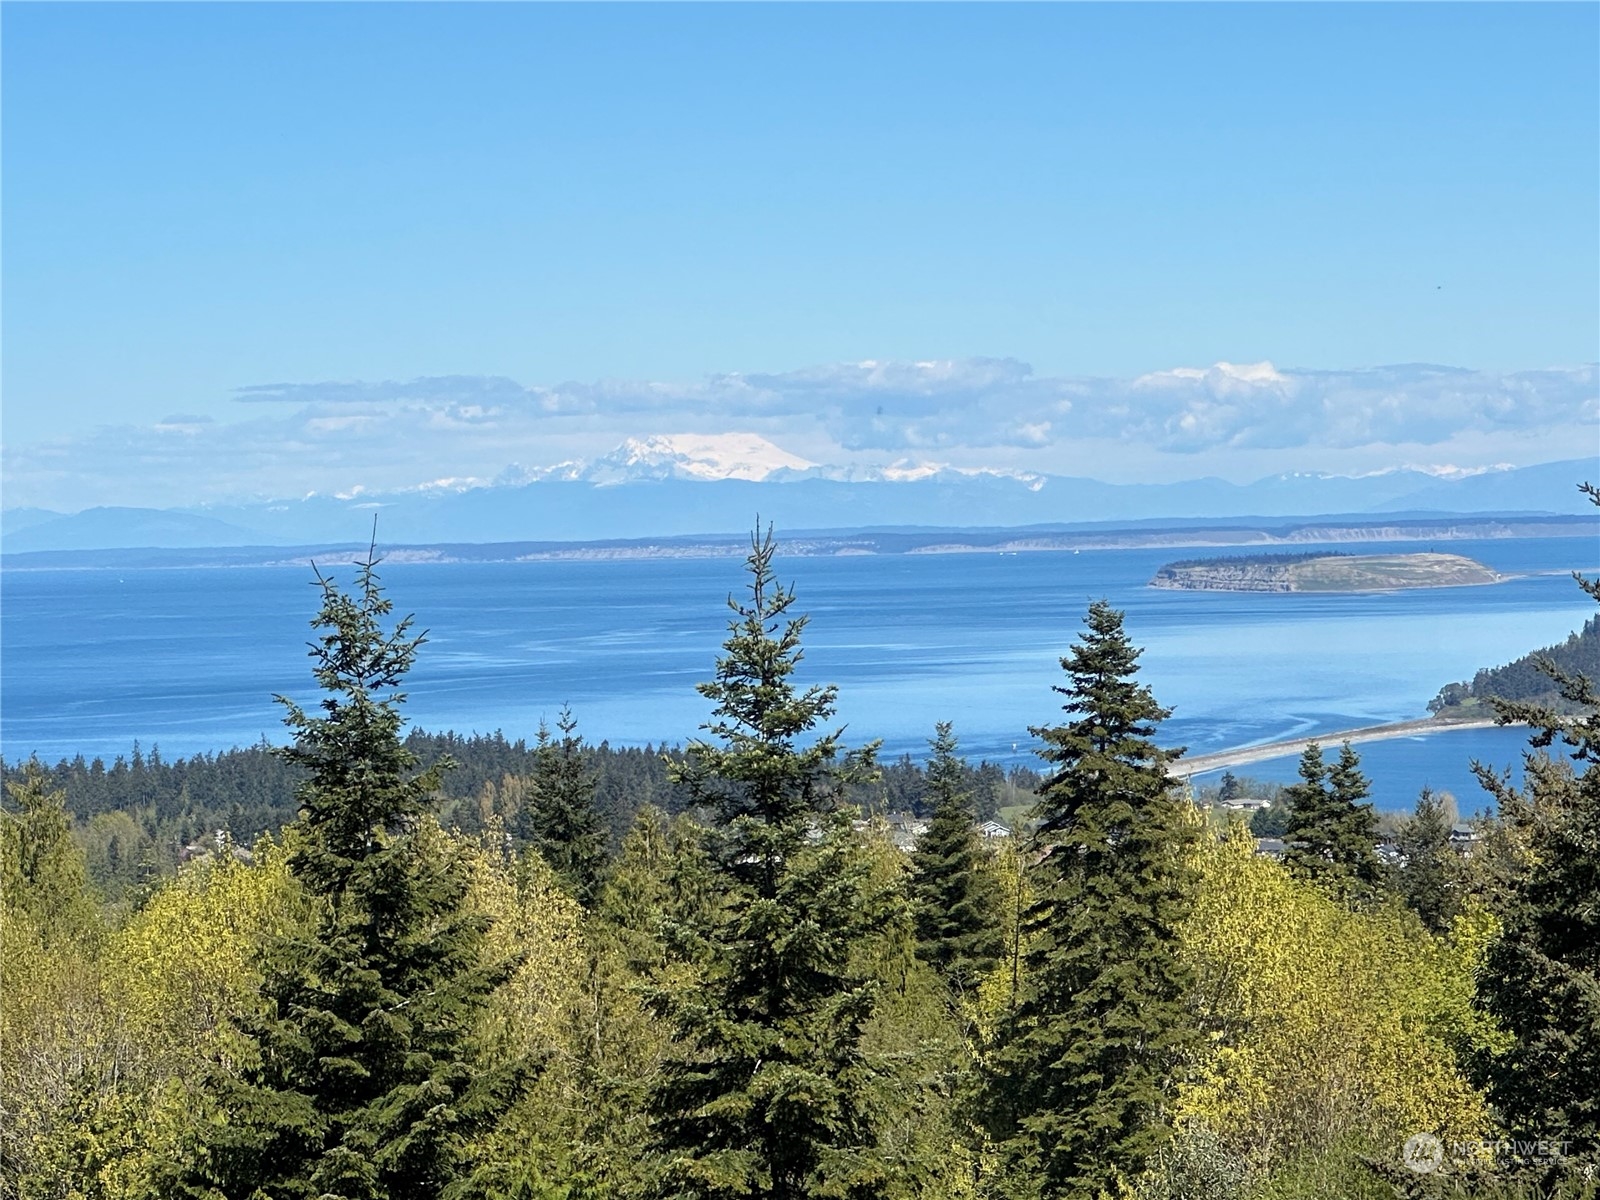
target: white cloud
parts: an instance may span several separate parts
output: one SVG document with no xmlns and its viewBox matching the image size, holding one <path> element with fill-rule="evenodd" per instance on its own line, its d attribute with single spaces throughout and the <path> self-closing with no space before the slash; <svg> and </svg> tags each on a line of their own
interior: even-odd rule
<svg viewBox="0 0 1600 1200">
<path fill-rule="evenodd" d="M 909 471 L 929 462 L 1122 479 L 1220 474 L 1238 478 L 1294 469 L 1358 472 L 1422 463 L 1446 472 L 1477 470 L 1502 461 L 1545 461 L 1594 448 L 1600 411 L 1595 365 L 1504 373 L 1415 364 L 1333 371 L 1223 362 L 1155 371 L 1129 380 L 1041 376 L 1014 358 L 830 363 L 782 373 L 719 374 L 697 383 L 609 380 L 528 387 L 504 377 L 449 376 L 394 383 L 347 382 L 261 385 L 239 390 L 252 415 L 229 423 L 177 415 L 146 427 L 106 427 L 84 436 L 3 450 L 6 504 L 76 509 L 99 503 L 174 505 L 214 500 L 410 488 L 440 490 L 572 475 L 629 437 L 723 438 L 706 471 L 831 468 Z M 724 439 L 737 432 L 773 447 L 743 454 Z M 696 453 L 685 441 L 673 453 Z"/>
</svg>

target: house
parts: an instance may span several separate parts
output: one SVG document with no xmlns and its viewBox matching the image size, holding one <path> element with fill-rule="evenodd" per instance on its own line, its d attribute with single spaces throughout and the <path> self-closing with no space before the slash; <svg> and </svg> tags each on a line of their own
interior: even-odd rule
<svg viewBox="0 0 1600 1200">
<path fill-rule="evenodd" d="M 1462 854 L 1470 854 L 1475 846 L 1482 841 L 1482 834 L 1476 826 L 1469 822 L 1461 822 L 1457 821 L 1452 827 L 1449 837 L 1450 845 Z"/>
<path fill-rule="evenodd" d="M 917 841 L 929 829 L 929 822 L 908 811 L 888 813 L 883 819 L 887 827 L 889 838 L 896 847 L 908 853 L 915 848 Z"/>
<path fill-rule="evenodd" d="M 1011 828 L 993 819 L 989 819 L 978 825 L 977 830 L 981 838 L 989 840 L 1009 838 L 1012 834 Z"/>
<path fill-rule="evenodd" d="M 1258 811 L 1272 807 L 1272 802 L 1267 799 L 1238 795 L 1219 802 L 1225 811 L 1243 813 L 1251 815 Z"/>
</svg>

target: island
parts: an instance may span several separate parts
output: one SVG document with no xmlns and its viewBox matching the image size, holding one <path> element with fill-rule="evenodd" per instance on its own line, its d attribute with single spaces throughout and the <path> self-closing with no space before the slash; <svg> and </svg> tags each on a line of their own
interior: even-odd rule
<svg viewBox="0 0 1600 1200">
<path fill-rule="evenodd" d="M 1506 578 L 1485 565 L 1459 555 L 1432 553 L 1356 555 L 1323 552 L 1313 553 L 1233 556 L 1175 561 L 1159 568 L 1148 587 L 1185 590 L 1269 592 L 1362 592 L 1494 584 Z"/>
</svg>

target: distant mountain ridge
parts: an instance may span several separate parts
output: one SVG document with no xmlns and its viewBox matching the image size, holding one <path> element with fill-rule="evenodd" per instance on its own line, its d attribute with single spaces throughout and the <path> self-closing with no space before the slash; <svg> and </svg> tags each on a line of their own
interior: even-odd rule
<svg viewBox="0 0 1600 1200">
<path fill-rule="evenodd" d="M 15 509 L 6 514 L 2 548 L 7 552 L 163 547 L 300 545 L 351 542 L 369 535 L 377 513 L 383 541 L 414 544 L 589 540 L 735 533 L 759 516 L 785 529 L 856 529 L 875 526 L 1006 527 L 1162 518 L 1308 517 L 1331 513 L 1384 515 L 1402 512 L 1580 514 L 1591 511 L 1575 485 L 1600 474 L 1595 461 L 1580 459 L 1444 479 L 1416 469 L 1354 477 L 1291 473 L 1240 485 L 1213 478 L 1154 484 L 1108 484 L 1089 479 L 912 464 L 856 470 L 817 466 L 753 435 L 673 436 L 631 440 L 601 459 L 506 475 L 496 481 L 446 480 L 399 492 L 307 496 L 303 499 L 186 509 L 95 508 L 67 516 Z"/>
</svg>

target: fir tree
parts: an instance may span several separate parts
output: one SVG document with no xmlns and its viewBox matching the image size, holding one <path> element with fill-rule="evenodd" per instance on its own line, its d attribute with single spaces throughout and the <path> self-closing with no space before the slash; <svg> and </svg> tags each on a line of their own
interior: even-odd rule
<svg viewBox="0 0 1600 1200">
<path fill-rule="evenodd" d="M 1426 927 L 1435 934 L 1446 934 L 1460 909 L 1461 870 L 1458 856 L 1451 843 L 1452 825 L 1445 806 L 1430 789 L 1424 788 L 1419 797 L 1413 817 L 1402 826 L 1396 835 L 1395 846 L 1400 862 L 1396 872 L 1396 888 L 1406 903 L 1421 919 Z"/>
<path fill-rule="evenodd" d="M 324 696 L 315 715 L 280 696 L 295 742 L 281 753 L 305 772 L 290 868 L 316 907 L 313 933 L 279 946 L 262 989 L 263 1013 L 240 1023 L 259 1048 L 258 1061 L 235 1076 L 220 1073 L 214 1082 L 221 1123 L 208 1127 L 203 1148 L 184 1182 L 189 1195 L 243 1200 L 418 1200 L 457 1192 L 470 1171 L 461 1151 L 466 1138 L 502 1113 L 524 1076 L 518 1065 L 487 1072 L 476 1067 L 472 1034 L 486 995 L 513 965 L 485 968 L 481 952 L 486 923 L 463 910 L 468 881 L 464 859 L 430 816 L 443 761 L 423 772 L 401 741 L 401 684 L 424 638 L 411 635 L 409 617 L 384 630 L 393 604 L 383 597 L 370 553 L 350 595 L 319 574 L 322 597 L 311 654 Z"/>
<path fill-rule="evenodd" d="M 606 832 L 595 805 L 597 777 L 588 767 L 575 719 L 565 706 L 557 720 L 558 736 L 552 736 L 542 721 L 538 731 L 529 794 L 521 811 L 521 832 L 586 908 L 593 903 L 606 856 Z"/>
<path fill-rule="evenodd" d="M 1032 946 L 1026 956 L 1021 1000 L 994 1059 L 989 1104 L 1017 1193 L 1091 1198 L 1114 1189 L 1169 1137 L 1166 1112 L 1177 1069 L 1197 1037 L 1185 1001 L 1190 975 L 1179 954 L 1178 927 L 1191 908 L 1196 876 L 1190 853 L 1197 826 L 1168 774 L 1168 765 L 1182 750 L 1163 750 L 1152 740 L 1157 723 L 1169 714 L 1135 678 L 1138 653 L 1123 631 L 1123 615 L 1102 600 L 1089 608 L 1085 631 L 1062 663 L 1069 682 L 1054 689 L 1066 697 L 1067 723 L 1032 731 L 1046 743 L 1040 753 L 1053 766 L 1036 804 L 1042 857 L 1034 869 L 1034 901 L 1026 916 Z"/>
<path fill-rule="evenodd" d="M 992 970 L 1001 953 L 1003 940 L 998 911 L 1001 902 L 996 879 L 985 867 L 969 792 L 965 789 L 966 765 L 956 754 L 957 742 L 949 722 L 938 723 L 926 772 L 928 792 L 934 806 L 929 828 L 919 839 L 911 860 L 912 872 L 909 885 L 919 956 L 936 968 L 957 995 L 968 993 Z"/>
<path fill-rule="evenodd" d="M 1306 745 L 1298 765 L 1299 782 L 1284 788 L 1283 798 L 1289 812 L 1289 822 L 1285 834 L 1284 864 L 1301 874 L 1316 877 L 1327 870 L 1329 861 L 1327 849 L 1335 823 L 1325 761 L 1320 743 L 1313 741 Z"/>
<path fill-rule="evenodd" d="M 797 741 L 832 716 L 834 687 L 794 688 L 806 617 L 789 615 L 795 593 L 774 581 L 774 545 L 770 529 L 751 538 L 749 599 L 728 599 L 734 615 L 714 679 L 698 688 L 715 706 L 708 739 L 691 742 L 679 774 L 699 803 L 714 805 L 723 822 L 715 857 L 725 902 L 698 934 L 704 981 L 694 992 L 668 998 L 676 1046 L 652 1101 L 658 1147 L 665 1153 L 665 1193 L 685 1197 L 760 1196 L 780 1200 L 829 1195 L 870 1197 L 883 1183 L 868 1095 L 873 1074 L 862 1053 L 862 1030 L 873 1010 L 873 989 L 852 962 L 852 952 L 871 932 L 877 913 L 868 885 L 870 865 L 854 844 L 846 817 L 837 811 L 842 789 L 872 767 L 872 749 L 843 754 L 838 730 L 801 747 Z"/>
<path fill-rule="evenodd" d="M 5 914 L 28 914 L 46 947 L 92 932 L 98 923 L 96 907 L 87 890 L 87 872 L 83 853 L 72 835 L 64 790 L 51 789 L 45 768 L 34 758 L 23 766 L 21 779 L 6 782 L 5 790 L 11 811 L 0 812 L 0 903 Z"/>
<path fill-rule="evenodd" d="M 641 808 L 623 842 L 614 865 L 599 891 L 594 916 L 603 936 L 614 942 L 629 971 L 638 976 L 647 976 L 664 962 L 664 927 L 670 899 L 670 872 L 673 849 L 668 822 L 661 811 L 647 804 Z"/>
<path fill-rule="evenodd" d="M 1236 798 L 1242 794 L 1242 789 L 1236 777 L 1229 771 L 1224 771 L 1219 783 L 1218 798 L 1219 802 L 1225 803 Z"/>
<path fill-rule="evenodd" d="M 1560 739 L 1580 771 L 1536 753 L 1528 756 L 1526 796 L 1481 767 L 1478 776 L 1496 795 L 1502 814 L 1522 814 L 1527 824 L 1522 870 L 1510 880 L 1501 904 L 1502 934 L 1491 946 L 1478 979 L 1478 1002 L 1516 1041 L 1503 1055 L 1479 1061 L 1478 1072 L 1513 1138 L 1561 1143 L 1569 1161 L 1593 1163 L 1600 1152 L 1600 955 L 1600 697 L 1593 679 L 1563 672 L 1547 661 L 1545 667 L 1570 712 L 1528 703 L 1495 701 L 1501 722 L 1524 721 L 1535 727 L 1530 745 L 1540 752 Z M 1589 597 L 1600 602 L 1600 580 L 1576 577 Z M 1600 492 L 1587 483 L 1582 489 L 1598 505 Z"/>
<path fill-rule="evenodd" d="M 1359 757 L 1349 742 L 1345 742 L 1333 767 L 1326 766 L 1319 743 L 1309 742 L 1299 765 L 1300 782 L 1284 790 L 1291 807 L 1286 837 L 1285 862 L 1291 869 L 1349 900 L 1369 899 L 1382 880 L 1382 866 L 1376 854 L 1377 831 L 1375 810 L 1366 801 L 1370 793 L 1368 780 L 1359 772 Z"/>
</svg>

